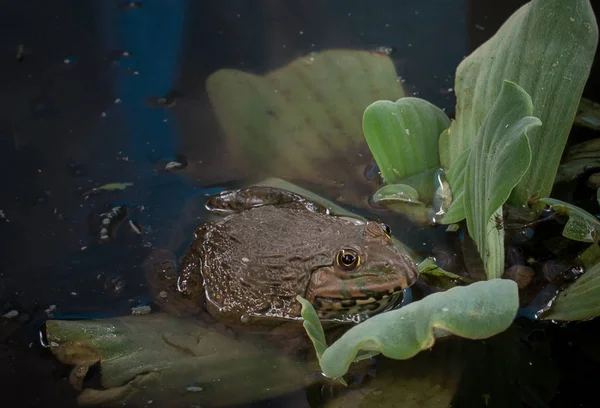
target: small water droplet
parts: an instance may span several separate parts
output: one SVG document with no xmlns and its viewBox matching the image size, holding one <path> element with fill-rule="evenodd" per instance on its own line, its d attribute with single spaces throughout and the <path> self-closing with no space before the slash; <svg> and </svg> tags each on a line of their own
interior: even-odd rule
<svg viewBox="0 0 600 408">
<path fill-rule="evenodd" d="M 240 318 L 240 321 L 243 323 L 249 323 L 250 321 L 250 316 L 247 314 L 242 314 Z"/>
</svg>

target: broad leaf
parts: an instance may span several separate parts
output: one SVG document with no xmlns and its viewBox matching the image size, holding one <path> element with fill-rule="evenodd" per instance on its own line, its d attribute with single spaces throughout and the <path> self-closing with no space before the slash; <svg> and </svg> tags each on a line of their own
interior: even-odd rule
<svg viewBox="0 0 600 408">
<path fill-rule="evenodd" d="M 194 405 L 210 406 L 244 404 L 255 401 L 277 397 L 306 386 L 309 368 L 304 364 L 280 354 L 267 343 L 254 338 L 250 339 L 225 335 L 214 328 L 203 327 L 197 320 L 180 318 L 161 313 L 147 315 L 76 321 L 49 320 L 45 325 L 51 352 L 64 364 L 75 365 L 70 378 L 72 384 L 84 389 L 78 397 L 78 402 L 83 405 L 120 406 L 147 406 L 149 400 L 169 401 L 169 406 L 184 407 Z M 85 372 L 98 361 L 102 387 L 92 388 L 94 383 L 83 383 Z"/>
<path fill-rule="evenodd" d="M 399 183 L 403 178 L 432 169 L 439 167 L 438 139 L 441 132 L 449 126 L 450 121 L 444 112 L 434 105 L 420 98 L 406 97 L 394 102 L 380 100 L 369 105 L 363 114 L 363 131 L 369 147 L 376 161 L 385 182 L 390 184 Z"/>
<path fill-rule="evenodd" d="M 580 98 L 590 70 L 598 40 L 598 28 L 589 0 L 533 0 L 522 7 L 509 18 L 494 36 L 461 62 L 456 73 L 455 88 L 457 97 L 456 118 L 448 132 L 440 136 L 440 150 L 442 165 L 446 169 L 466 150 L 474 144 L 478 130 L 501 90 L 503 80 L 509 80 L 519 84 L 531 95 L 534 108 L 533 115 L 540 118 L 543 125 L 529 134 L 532 155 L 532 164 L 512 194 L 510 202 L 517 205 L 524 205 L 531 196 L 549 196 L 563 150 L 579 104 Z"/>
<path fill-rule="evenodd" d="M 446 336 L 450 333 L 470 339 L 481 339 L 490 337 L 507 329 L 515 317 L 518 307 L 518 290 L 515 282 L 502 279 L 495 279 L 489 281 L 479 282 L 463 287 L 457 287 L 433 294 L 399 309 L 379 314 L 352 328 L 328 348 L 323 353 L 320 363 L 324 374 L 331 378 L 339 378 L 343 376 L 360 351 L 377 352 L 394 359 L 408 359 L 425 349 L 431 348 L 437 338 Z"/>
<path fill-rule="evenodd" d="M 584 273 L 583 276 L 565 290 L 561 292 L 554 302 L 550 310 L 541 317 L 544 319 L 561 321 L 584 320 L 600 316 L 600 263 L 595 265 Z"/>
<path fill-rule="evenodd" d="M 392 61 L 387 55 L 365 51 L 333 49 L 302 56 L 279 68 L 262 75 L 231 69 L 220 69 L 209 76 L 206 82 L 207 95 L 224 134 L 224 142 L 227 148 L 227 159 L 218 162 L 219 167 L 229 165 L 249 171 L 256 177 L 276 177 L 302 181 L 322 186 L 334 197 L 343 195 L 346 201 L 355 206 L 366 205 L 365 198 L 375 191 L 374 186 L 353 170 L 369 165 L 372 159 L 362 131 L 362 116 L 366 107 L 374 101 L 380 99 L 396 100 L 406 95 Z M 324 183 L 334 179 L 337 183 Z"/>
<path fill-rule="evenodd" d="M 469 234 L 476 243 L 483 260 L 488 278 L 502 277 L 504 263 L 503 230 L 496 227 L 496 219 L 502 216 L 502 206 L 508 198 L 513 188 L 523 176 L 529 165 L 531 158 L 531 151 L 526 133 L 531 128 L 540 126 L 540 120 L 531 116 L 533 109 L 529 95 L 518 85 L 509 81 L 505 81 L 501 92 L 478 131 L 476 142 L 470 151 L 466 166 L 464 204 Z"/>
<path fill-rule="evenodd" d="M 600 235 L 600 221 L 594 216 L 582 209 L 574 205 L 555 199 L 548 198 L 538 199 L 539 203 L 551 206 L 554 211 L 569 218 L 563 230 L 563 236 L 570 239 L 583 242 L 598 242 Z"/>
</svg>

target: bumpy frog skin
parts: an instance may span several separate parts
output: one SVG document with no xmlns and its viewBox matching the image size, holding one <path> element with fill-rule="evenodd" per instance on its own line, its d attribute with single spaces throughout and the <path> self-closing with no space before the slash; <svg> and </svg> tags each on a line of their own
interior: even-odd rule
<svg viewBox="0 0 600 408">
<path fill-rule="evenodd" d="M 324 208 L 285 190 L 263 187 L 255 187 L 221 194 L 211 198 L 207 204 L 208 209 L 232 213 L 219 221 L 202 224 L 195 230 L 195 238 L 183 260 L 178 285 L 179 290 L 188 298 L 205 304 L 209 313 L 218 320 L 225 322 L 297 320 L 300 316 L 301 307 L 295 298 L 298 294 L 311 302 L 322 319 L 344 322 L 355 320 L 357 314 L 370 315 L 381 311 L 398 300 L 403 289 L 411 286 L 417 278 L 417 266 L 404 249 L 393 244 L 388 227 L 379 223 L 332 215 Z"/>
</svg>

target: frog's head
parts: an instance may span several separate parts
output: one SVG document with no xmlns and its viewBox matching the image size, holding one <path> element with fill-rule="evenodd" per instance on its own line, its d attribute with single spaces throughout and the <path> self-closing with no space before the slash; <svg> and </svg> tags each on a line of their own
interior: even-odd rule
<svg viewBox="0 0 600 408">
<path fill-rule="evenodd" d="M 331 319 L 341 321 L 354 321 L 357 315 L 373 315 L 398 302 L 403 290 L 411 286 L 417 280 L 418 272 L 416 264 L 404 249 L 392 239 L 390 228 L 384 224 L 370 221 L 358 224 L 359 230 L 358 236 L 333 249 L 330 254 L 332 261 L 330 265 L 317 267 L 312 273 L 306 293 L 306 297 L 313 305 L 321 319 Z"/>
</svg>

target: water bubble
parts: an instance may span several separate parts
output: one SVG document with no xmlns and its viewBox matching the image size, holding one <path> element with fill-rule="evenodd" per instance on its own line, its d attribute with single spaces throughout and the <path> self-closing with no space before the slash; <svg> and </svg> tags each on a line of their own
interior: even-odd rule
<svg viewBox="0 0 600 408">
<path fill-rule="evenodd" d="M 249 323 L 250 321 L 250 316 L 247 314 L 242 314 L 240 318 L 240 321 L 243 323 Z"/>
</svg>

